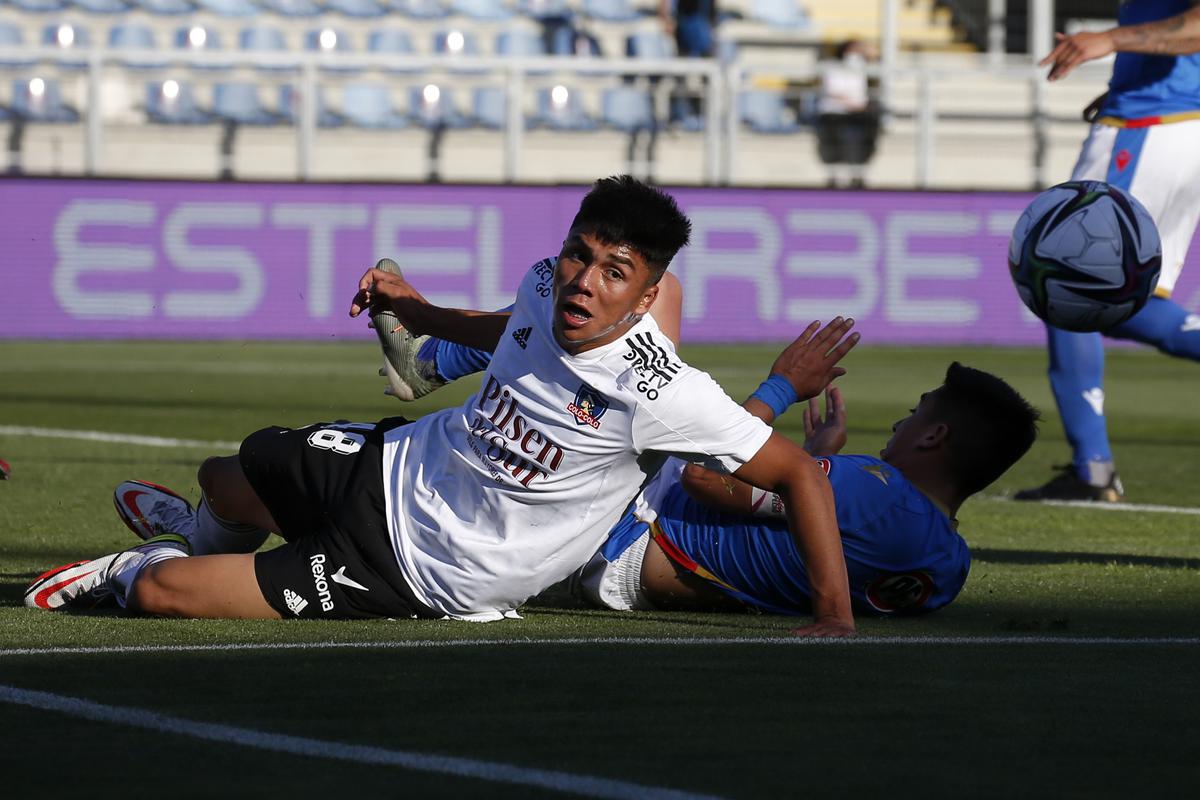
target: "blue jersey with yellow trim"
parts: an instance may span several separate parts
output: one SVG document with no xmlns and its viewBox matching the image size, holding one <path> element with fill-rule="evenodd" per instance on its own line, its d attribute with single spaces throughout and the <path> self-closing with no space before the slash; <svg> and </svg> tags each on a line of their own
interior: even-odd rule
<svg viewBox="0 0 1200 800">
<path fill-rule="evenodd" d="M 934 610 L 951 602 L 963 587 L 970 565 L 970 551 L 947 517 L 932 501 L 891 466 L 871 456 L 848 455 L 817 459 L 828 475 L 832 486 L 848 572 L 852 599 L 859 610 L 880 613 L 914 613 Z M 809 614 L 811 590 L 807 570 L 784 519 L 718 512 L 692 499 L 676 481 L 654 505 L 660 530 L 679 550 L 721 581 L 713 584 L 746 603 L 776 613 Z"/>
<path fill-rule="evenodd" d="M 1099 114 L 1127 120 L 1147 119 L 1200 110 L 1200 54 L 1176 56 L 1121 52 L 1116 57 L 1107 99 Z M 1192 6 L 1191 0 L 1127 0 L 1119 5 L 1118 18 L 1119 25 L 1132 25 L 1161 20 L 1183 13 Z"/>
</svg>

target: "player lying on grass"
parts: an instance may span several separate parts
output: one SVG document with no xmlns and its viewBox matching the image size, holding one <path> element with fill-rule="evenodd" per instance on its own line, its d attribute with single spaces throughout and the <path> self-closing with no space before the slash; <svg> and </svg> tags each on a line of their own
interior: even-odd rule
<svg viewBox="0 0 1200 800">
<path fill-rule="evenodd" d="M 823 419 L 814 398 L 804 410 L 805 450 L 817 458 L 832 486 L 852 598 L 858 609 L 870 613 L 913 613 L 936 610 L 954 600 L 964 584 L 970 565 L 969 547 L 957 532 L 956 511 L 969 496 L 987 487 L 1026 453 L 1036 437 L 1038 413 L 999 377 L 953 362 L 942 385 L 924 394 L 909 416 L 893 425 L 893 436 L 879 456 L 837 455 L 846 442 L 846 418 L 840 390 L 828 389 Z M 701 466 L 672 459 L 634 500 L 597 554 L 568 582 L 574 594 L 596 606 L 618 610 L 733 610 L 746 607 L 782 614 L 808 614 L 812 600 L 806 562 L 787 530 L 783 498 Z M 423 394 L 487 363 L 489 354 L 432 338 L 389 360 L 397 362 L 389 376 L 392 394 Z M 811 385 L 808 363 L 795 343 L 777 359 L 770 372 L 795 386 Z M 766 385 L 743 405 L 752 413 L 771 424 L 795 397 L 773 395 Z M 654 310 L 664 330 L 678 330 L 680 296 L 675 291 Z"/>
<path fill-rule="evenodd" d="M 148 534 L 165 531 L 133 549 L 51 570 L 26 590 L 26 605 L 48 609 L 113 601 L 132 612 L 179 617 L 248 618 L 352 618 L 413 617 L 493 620 L 508 616 L 528 598 L 570 575 L 600 547 L 633 495 L 668 453 L 683 453 L 783 497 L 790 527 L 810 569 L 815 622 L 805 632 L 848 636 L 854 627 L 830 484 L 809 455 L 733 402 L 708 375 L 683 363 L 648 312 L 659 294 L 658 282 L 674 254 L 687 242 L 690 224 L 670 197 L 627 177 L 599 180 L 580 205 L 558 258 L 539 262 L 525 275 L 511 313 L 466 312 L 434 307 L 400 277 L 371 269 L 361 279 L 350 313 L 390 311 L 414 333 L 429 333 L 494 352 L 480 391 L 461 405 L 410 422 L 397 417 L 374 423 L 327 423 L 301 429 L 267 428 L 246 438 L 237 456 L 208 459 L 198 471 L 204 502 L 196 517 L 170 516 L 172 495 L 145 484 L 124 494 Z M 828 383 L 837 362 L 853 344 L 843 323 L 819 356 Z M 219 539 L 225 554 L 188 556 L 189 547 Z M 269 530 L 283 535 L 286 545 L 253 555 Z"/>
</svg>

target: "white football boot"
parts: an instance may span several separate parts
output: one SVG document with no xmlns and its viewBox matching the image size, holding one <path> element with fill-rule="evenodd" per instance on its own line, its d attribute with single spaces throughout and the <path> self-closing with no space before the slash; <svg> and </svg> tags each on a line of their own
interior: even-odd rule
<svg viewBox="0 0 1200 800">
<path fill-rule="evenodd" d="M 188 501 L 168 488 L 150 482 L 131 480 L 120 484 L 114 491 L 113 500 L 116 511 L 126 526 L 140 538 L 146 540 L 165 534 L 177 534 L 190 542 L 197 526 L 196 511 Z"/>
<path fill-rule="evenodd" d="M 389 386 L 384 392 L 403 401 L 411 401 L 424 396 L 446 384 L 438 374 L 432 361 L 419 358 L 420 347 L 431 337 L 427 335 L 415 336 L 405 329 L 392 311 L 384 309 L 372 309 L 370 319 L 381 345 L 384 356 L 383 365 L 378 374 L 387 378 Z M 376 269 L 402 276 L 402 272 L 394 260 L 383 258 L 376 263 Z"/>
<path fill-rule="evenodd" d="M 77 561 L 49 570 L 38 577 L 27 589 L 24 596 L 24 606 L 46 610 L 57 610 L 65 607 L 88 609 L 115 603 L 115 597 L 108 585 L 109 568 L 121 553 L 113 553 L 96 559 Z"/>
</svg>

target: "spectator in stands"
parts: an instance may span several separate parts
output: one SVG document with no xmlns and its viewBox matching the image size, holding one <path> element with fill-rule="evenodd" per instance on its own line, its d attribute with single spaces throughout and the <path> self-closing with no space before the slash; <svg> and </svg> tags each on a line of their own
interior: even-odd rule
<svg viewBox="0 0 1200 800">
<path fill-rule="evenodd" d="M 817 137 L 819 158 L 828 168 L 828 184 L 832 189 L 844 184 L 854 188 L 863 188 L 865 167 L 874 153 L 879 130 L 880 112 L 871 100 L 865 66 L 875 55 L 874 48 L 862 40 L 852 39 L 839 44 L 835 52 L 835 60 L 824 65 L 817 108 Z"/>
<path fill-rule="evenodd" d="M 659 16 L 667 36 L 674 35 L 677 56 L 685 58 L 708 58 L 713 56 L 715 51 L 714 33 L 717 17 L 716 0 L 660 0 Z M 687 80 L 681 76 L 673 93 L 671 104 L 671 119 L 688 126 L 698 127 L 702 112 L 700 92 L 687 86 Z"/>
</svg>

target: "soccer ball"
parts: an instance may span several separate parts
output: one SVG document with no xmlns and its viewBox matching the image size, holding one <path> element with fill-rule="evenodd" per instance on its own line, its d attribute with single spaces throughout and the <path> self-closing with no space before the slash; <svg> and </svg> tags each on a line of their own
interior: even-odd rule
<svg viewBox="0 0 1200 800">
<path fill-rule="evenodd" d="M 1016 290 L 1027 307 L 1049 325 L 1072 331 L 1104 331 L 1125 321 L 1144 306 L 1158 281 L 1161 264 L 1161 245 L 1156 225 L 1145 208 L 1137 200 L 1119 188 L 1097 181 L 1070 181 L 1045 190 L 1030 203 L 1014 227 L 1009 248 L 1009 267 Z"/>
</svg>

